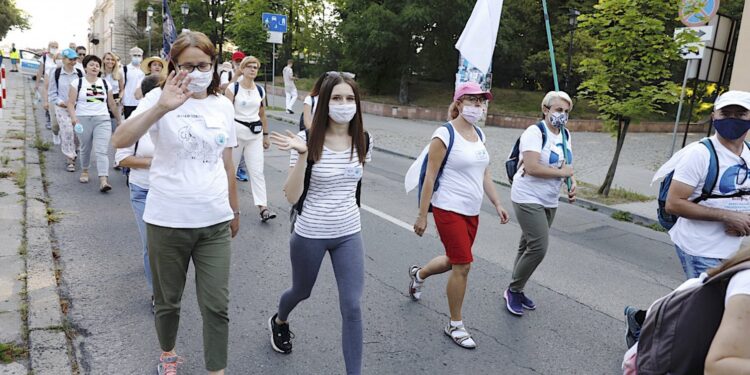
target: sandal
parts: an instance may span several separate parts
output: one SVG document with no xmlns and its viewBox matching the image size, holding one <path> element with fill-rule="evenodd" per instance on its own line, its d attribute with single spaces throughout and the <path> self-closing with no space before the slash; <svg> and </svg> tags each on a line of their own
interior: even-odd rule
<svg viewBox="0 0 750 375">
<path fill-rule="evenodd" d="M 69 172 L 75 172 L 75 164 L 73 163 L 68 163 L 67 166 L 66 170 Z"/>
<path fill-rule="evenodd" d="M 106 179 L 102 179 L 104 180 L 100 180 L 100 192 L 107 192 L 112 189 L 111 185 L 108 183 Z"/>
<path fill-rule="evenodd" d="M 88 183 L 89 181 L 89 177 L 88 172 L 84 171 L 83 173 L 82 171 L 80 178 L 79 176 L 79 181 L 82 183 Z"/>
<path fill-rule="evenodd" d="M 456 344 L 464 348 L 469 349 L 476 349 L 476 344 L 472 338 L 463 325 L 458 326 L 454 327 L 449 324 L 444 330 L 445 334 L 451 338 Z"/>
<path fill-rule="evenodd" d="M 269 210 L 268 208 L 264 208 L 264 209 L 260 211 L 261 222 L 264 223 L 271 219 L 273 219 L 277 216 L 274 212 Z"/>
</svg>

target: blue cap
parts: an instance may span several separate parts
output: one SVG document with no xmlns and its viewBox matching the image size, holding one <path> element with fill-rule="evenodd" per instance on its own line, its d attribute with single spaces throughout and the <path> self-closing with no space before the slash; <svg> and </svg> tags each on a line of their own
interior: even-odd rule
<svg viewBox="0 0 750 375">
<path fill-rule="evenodd" d="M 78 58 L 78 53 L 74 50 L 70 48 L 66 48 L 61 53 L 63 57 L 70 59 L 74 59 Z"/>
</svg>

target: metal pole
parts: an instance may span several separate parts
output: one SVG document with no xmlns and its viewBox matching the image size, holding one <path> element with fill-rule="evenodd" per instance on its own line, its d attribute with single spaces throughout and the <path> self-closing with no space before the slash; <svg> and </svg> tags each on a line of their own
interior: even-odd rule
<svg viewBox="0 0 750 375">
<path fill-rule="evenodd" d="M 692 59 L 688 59 L 686 64 L 686 68 L 682 85 L 681 93 L 676 116 L 675 123 L 673 131 L 673 137 L 672 144 L 670 152 L 667 156 L 667 158 L 671 158 L 674 153 L 676 142 L 677 132 L 680 118 L 681 114 L 684 96 L 687 82 L 691 63 Z"/>
<path fill-rule="evenodd" d="M 550 56 L 555 91 L 559 91 L 559 86 L 556 65 L 554 52 L 554 48 L 552 40 L 551 32 L 550 23 L 546 0 L 542 0 L 545 24 L 548 44 Z"/>
<path fill-rule="evenodd" d="M 570 41 L 569 46 L 567 62 L 568 69 L 567 70 L 567 74 L 565 80 L 564 88 L 567 93 L 569 85 L 569 84 L 571 73 L 572 75 L 572 55 L 574 44 L 574 38 L 575 26 L 571 31 Z"/>
<path fill-rule="evenodd" d="M 276 60 L 275 54 L 276 56 L 275 49 L 275 43 L 272 43 L 273 48 L 272 53 L 272 70 L 271 74 L 272 78 L 272 91 L 274 95 L 276 94 L 275 89 L 275 58 Z M 271 105 L 273 108 L 273 100 L 271 100 Z"/>
</svg>

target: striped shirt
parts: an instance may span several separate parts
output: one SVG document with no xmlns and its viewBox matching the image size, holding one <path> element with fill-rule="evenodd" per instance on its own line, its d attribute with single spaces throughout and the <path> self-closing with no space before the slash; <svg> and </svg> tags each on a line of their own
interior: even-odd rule
<svg viewBox="0 0 750 375">
<path fill-rule="evenodd" d="M 313 165 L 309 186 L 302 213 L 297 219 L 295 225 L 295 233 L 305 238 L 322 239 L 329 239 L 342 237 L 360 232 L 361 228 L 359 207 L 356 202 L 356 190 L 358 181 L 363 177 L 363 165 L 358 161 L 356 146 L 353 155 L 350 160 L 350 149 L 343 151 L 333 151 L 324 146 L 320 160 Z M 291 150 L 290 167 L 296 165 L 299 155 L 296 151 Z M 370 143 L 365 161 L 370 163 L 373 140 L 370 134 Z M 306 135 L 304 130 L 297 135 L 306 141 Z"/>
</svg>

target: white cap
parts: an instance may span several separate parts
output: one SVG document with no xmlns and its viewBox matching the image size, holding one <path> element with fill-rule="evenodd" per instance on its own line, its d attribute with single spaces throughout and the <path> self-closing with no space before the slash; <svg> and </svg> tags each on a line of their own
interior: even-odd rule
<svg viewBox="0 0 750 375">
<path fill-rule="evenodd" d="M 728 91 L 720 95 L 717 99 L 714 104 L 714 109 L 717 110 L 727 106 L 734 105 L 738 105 L 745 108 L 745 109 L 750 110 L 750 92 L 734 90 L 732 91 Z"/>
</svg>

